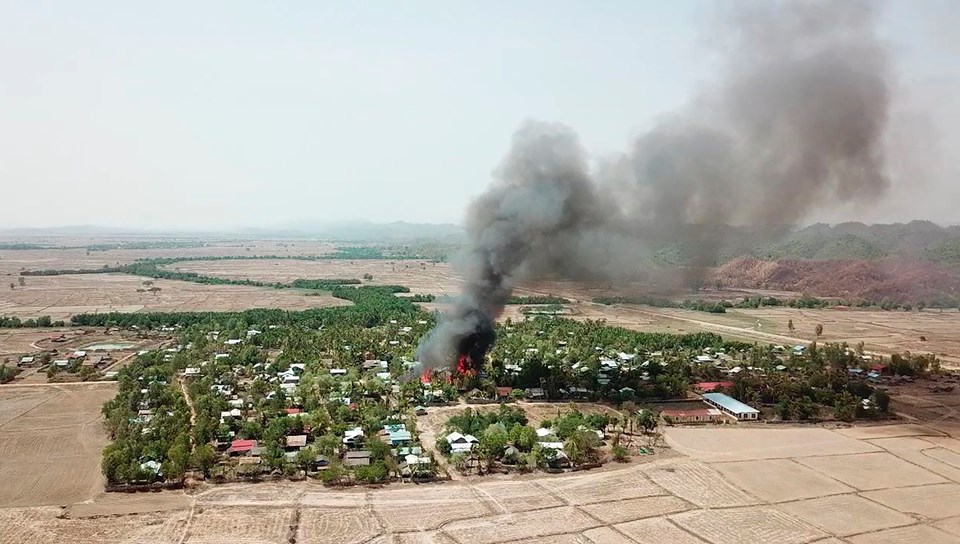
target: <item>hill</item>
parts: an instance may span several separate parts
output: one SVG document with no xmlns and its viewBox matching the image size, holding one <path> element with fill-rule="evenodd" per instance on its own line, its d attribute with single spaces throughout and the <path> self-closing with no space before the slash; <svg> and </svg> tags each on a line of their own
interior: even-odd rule
<svg viewBox="0 0 960 544">
<path fill-rule="evenodd" d="M 960 274 L 933 262 L 900 258 L 891 258 L 876 260 L 801 260 L 794 259 L 764 260 L 749 256 L 741 256 L 715 269 L 710 279 L 730 287 L 792 291 L 822 297 L 836 297 L 846 300 L 886 301 L 900 303 L 922 302 L 934 306 L 955 306 L 960 295 Z"/>
</svg>

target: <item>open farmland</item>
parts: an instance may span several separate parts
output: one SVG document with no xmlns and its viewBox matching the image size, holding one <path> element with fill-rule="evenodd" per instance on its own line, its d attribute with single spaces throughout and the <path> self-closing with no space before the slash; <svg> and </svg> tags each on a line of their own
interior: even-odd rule
<svg viewBox="0 0 960 544">
<path fill-rule="evenodd" d="M 611 470 L 538 477 L 499 477 L 434 484 L 328 490 L 313 482 L 206 485 L 191 493 L 171 492 L 133 497 L 145 500 L 155 497 L 169 512 L 132 513 L 112 497 L 100 497 L 71 509 L 67 519 L 60 519 L 60 509 L 14 506 L 0 509 L 1 543 L 63 542 L 169 542 L 211 544 L 230 542 L 271 543 L 423 543 L 466 544 L 512 542 L 646 543 L 663 542 L 767 544 L 773 542 L 812 544 L 875 542 L 957 542 L 960 536 L 960 476 L 946 477 L 901 459 L 892 437 L 906 431 L 920 451 L 949 451 L 960 454 L 960 442 L 919 426 L 890 425 L 834 430 L 822 428 L 780 429 L 668 429 L 668 443 L 688 457 L 673 457 Z M 73 519 L 82 511 L 109 515 L 111 508 L 127 516 Z M 713 453 L 723 449 L 739 452 L 737 461 L 724 460 Z M 891 476 L 904 472 L 893 465 L 909 468 L 909 479 Z M 782 437 L 791 447 L 777 447 Z"/>
<path fill-rule="evenodd" d="M 174 263 L 165 268 L 220 278 L 257 280 L 267 282 L 279 282 L 288 283 L 298 279 L 362 279 L 367 273 L 374 278 L 366 283 L 376 285 L 402 285 L 410 288 L 412 293 L 443 295 L 456 295 L 459 291 L 460 283 L 449 263 L 435 263 L 419 260 L 387 260 L 369 259 L 347 260 L 291 260 L 253 259 L 238 261 L 186 261 Z"/>
<path fill-rule="evenodd" d="M 3 296 L 0 300 L 0 315 L 30 318 L 49 315 L 53 320 L 66 319 L 73 315 L 83 313 L 126 312 L 169 312 L 242 310 L 252 308 L 279 308 L 298 310 L 351 304 L 325 293 L 313 297 L 296 290 L 230 285 L 206 285 L 180 281 L 154 280 L 153 285 L 161 289 L 158 293 L 140 292 L 144 278 L 123 274 L 87 274 L 38 277 L 29 277 L 26 287 L 3 291 Z"/>
<path fill-rule="evenodd" d="M 103 490 L 103 481 L 99 464 L 102 449 L 108 441 L 101 424 L 100 408 L 105 401 L 113 396 L 116 388 L 114 384 L 66 384 L 68 385 L 10 386 L 0 387 L 0 461 L 0 506 L 38 506 L 67 504 L 84 500 Z"/>
</svg>

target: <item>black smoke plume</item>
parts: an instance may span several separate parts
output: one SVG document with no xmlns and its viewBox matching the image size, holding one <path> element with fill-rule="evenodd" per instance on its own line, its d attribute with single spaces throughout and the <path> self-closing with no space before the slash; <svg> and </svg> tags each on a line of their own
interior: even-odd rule
<svg viewBox="0 0 960 544">
<path fill-rule="evenodd" d="M 465 352 L 478 365 L 494 340 L 493 325 L 517 282 L 544 277 L 621 279 L 635 276 L 651 247 L 675 242 L 691 255 L 691 284 L 702 282 L 701 269 L 715 262 L 727 225 L 784 225 L 800 221 L 816 208 L 842 203 L 875 201 L 889 186 L 884 167 L 883 138 L 890 102 L 888 52 L 875 33 L 876 14 L 870 2 L 740 2 L 721 12 L 710 32 L 721 57 L 721 79 L 695 96 L 689 107 L 668 117 L 633 141 L 629 151 L 592 169 L 574 131 L 558 123 L 526 122 L 513 137 L 512 147 L 488 191 L 470 205 L 467 222 L 468 244 L 456 266 L 466 281 L 463 293 L 418 347 L 418 359 L 428 368 L 449 367 Z"/>
</svg>

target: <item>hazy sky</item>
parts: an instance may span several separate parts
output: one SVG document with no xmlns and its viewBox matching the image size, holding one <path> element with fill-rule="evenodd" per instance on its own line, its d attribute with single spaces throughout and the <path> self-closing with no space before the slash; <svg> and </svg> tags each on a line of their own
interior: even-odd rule
<svg viewBox="0 0 960 544">
<path fill-rule="evenodd" d="M 468 200 L 483 191 L 519 123 L 528 118 L 564 122 L 577 130 L 588 150 L 597 155 L 624 149 L 631 135 L 649 126 L 657 116 L 683 105 L 701 83 L 710 79 L 712 60 L 700 34 L 712 3 L 683 1 L 563 2 L 559 1 L 251 2 L 51 2 L 0 0 L 0 179 L 3 185 L 0 227 L 87 224 L 165 228 L 262 227 L 352 219 L 460 222 Z M 953 1 L 888 1 L 880 29 L 892 48 L 897 74 L 897 102 L 891 123 L 891 169 L 897 186 L 880 209 L 825 213 L 825 219 L 902 220 L 917 217 L 960 223 L 960 170 L 954 156 L 960 141 L 960 39 L 960 6 Z"/>
</svg>

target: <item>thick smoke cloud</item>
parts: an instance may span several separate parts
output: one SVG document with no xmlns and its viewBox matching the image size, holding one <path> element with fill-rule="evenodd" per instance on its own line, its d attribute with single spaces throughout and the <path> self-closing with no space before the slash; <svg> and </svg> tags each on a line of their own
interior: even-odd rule
<svg viewBox="0 0 960 544">
<path fill-rule="evenodd" d="M 469 207 L 467 225 L 468 245 L 457 266 L 467 282 L 463 294 L 419 347 L 418 358 L 429 368 L 450 366 L 462 352 L 479 362 L 493 341 L 493 326 L 516 282 L 549 275 L 568 278 L 599 277 L 614 280 L 635 276 L 649 248 L 666 243 L 680 243 L 691 256 L 691 283 L 700 282 L 699 270 L 715 261 L 726 225 L 783 225 L 798 222 L 819 206 L 876 200 L 887 188 L 882 144 L 890 99 L 888 53 L 874 32 L 875 14 L 869 2 L 740 2 L 720 14 L 711 32 L 722 59 L 720 80 L 697 95 L 687 109 L 673 114 L 634 141 L 628 152 L 593 169 L 573 130 L 555 123 L 527 122 L 514 135 L 511 150 L 496 174 L 496 182 Z"/>
</svg>

